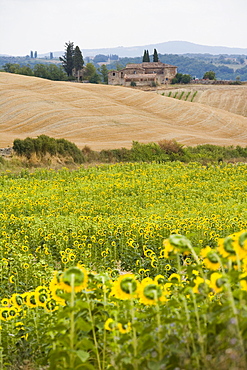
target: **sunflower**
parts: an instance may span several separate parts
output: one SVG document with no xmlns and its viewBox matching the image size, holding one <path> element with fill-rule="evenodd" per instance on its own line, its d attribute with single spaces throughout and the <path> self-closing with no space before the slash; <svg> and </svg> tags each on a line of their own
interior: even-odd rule
<svg viewBox="0 0 247 370">
<path fill-rule="evenodd" d="M 10 305 L 10 300 L 7 298 L 3 298 L 1 301 L 1 305 L 7 307 Z"/>
<path fill-rule="evenodd" d="M 222 274 L 217 272 L 215 272 L 211 275 L 210 280 L 210 284 L 208 285 L 212 288 L 215 293 L 218 293 L 222 291 L 223 289 L 224 283 L 225 285 L 226 280 L 224 279 Z"/>
<path fill-rule="evenodd" d="M 164 276 L 160 274 L 156 276 L 155 277 L 154 281 L 158 283 L 160 285 L 164 285 L 166 280 Z"/>
<path fill-rule="evenodd" d="M 20 308 L 22 306 L 23 300 L 23 296 L 20 294 L 14 293 L 16 294 L 13 294 L 10 300 L 11 304 L 16 307 Z"/>
<path fill-rule="evenodd" d="M 175 284 L 179 284 L 181 281 L 181 275 L 180 275 L 176 273 L 172 273 L 169 277 L 168 280 Z"/>
<path fill-rule="evenodd" d="M 240 275 L 240 284 L 241 290 L 246 290 L 247 292 L 247 272 L 246 272 Z"/>
<path fill-rule="evenodd" d="M 235 236 L 234 234 L 224 238 L 219 238 L 218 241 L 218 251 L 222 256 L 224 258 L 230 259 L 232 262 L 236 261 L 237 257 L 236 251 L 234 248 L 235 240 Z"/>
<path fill-rule="evenodd" d="M 235 249 L 240 260 L 242 260 L 246 258 L 247 256 L 247 231 L 242 231 L 238 233 L 236 233 L 236 239 L 234 245 Z"/>
<path fill-rule="evenodd" d="M 7 307 L 4 307 L 0 308 L 0 320 L 5 321 L 7 321 L 11 319 L 10 315 L 9 314 L 9 308 Z"/>
<path fill-rule="evenodd" d="M 46 301 L 50 299 L 50 293 L 48 288 L 44 286 L 40 286 L 35 289 L 35 299 L 38 306 L 46 307 L 45 306 Z"/>
<path fill-rule="evenodd" d="M 121 275 L 117 280 L 113 282 L 113 286 L 110 294 L 114 296 L 119 299 L 125 300 L 129 299 L 134 298 L 137 296 L 139 284 L 141 284 L 134 278 L 136 277 L 132 274 L 124 274 L 126 275 Z"/>
<path fill-rule="evenodd" d="M 169 241 L 169 239 L 165 239 L 163 242 L 163 247 L 165 248 L 161 250 L 160 255 L 161 258 L 165 258 L 167 259 L 169 257 L 170 253 L 174 252 L 178 252 L 177 251 L 174 247 Z"/>
<path fill-rule="evenodd" d="M 131 323 L 129 322 L 126 324 L 118 323 L 117 326 L 118 329 L 121 334 L 129 333 L 131 330 Z"/>
<path fill-rule="evenodd" d="M 51 298 L 52 299 L 49 299 L 45 302 L 44 307 L 45 308 L 47 312 L 52 312 L 58 309 L 58 307 L 55 300 Z"/>
<path fill-rule="evenodd" d="M 194 293 L 201 294 L 206 293 L 208 289 L 209 284 L 210 286 L 210 282 L 207 278 L 206 280 L 200 277 L 201 276 L 196 276 L 195 280 L 194 281 L 195 286 L 192 289 Z"/>
<path fill-rule="evenodd" d="M 28 292 L 26 295 L 26 305 L 31 308 L 36 307 L 37 307 L 37 303 L 36 299 L 35 292 Z"/>
<path fill-rule="evenodd" d="M 146 305 L 155 305 L 159 302 L 165 302 L 167 299 L 163 290 L 160 286 L 157 281 L 150 279 L 145 281 L 145 278 L 141 283 L 139 289 L 139 294 L 140 302 Z"/>
<path fill-rule="evenodd" d="M 217 258 L 216 251 L 215 251 L 208 246 L 207 247 L 202 249 L 200 253 L 201 256 L 204 257 L 204 261 L 203 261 L 206 267 L 211 270 L 216 271 L 214 270 L 219 270 L 220 268 L 219 258 Z"/>
<path fill-rule="evenodd" d="M 113 331 L 116 327 L 117 325 L 115 321 L 111 318 L 108 318 L 104 324 L 104 329 L 109 331 Z"/>
<path fill-rule="evenodd" d="M 66 292 L 71 292 L 72 290 L 72 285 L 71 287 L 72 282 L 72 278 L 74 278 L 74 290 L 75 292 L 79 292 L 83 290 L 84 289 L 86 289 L 88 281 L 88 275 L 86 270 L 82 267 L 70 267 L 62 273 L 60 281 L 59 286 L 62 289 Z"/>
</svg>

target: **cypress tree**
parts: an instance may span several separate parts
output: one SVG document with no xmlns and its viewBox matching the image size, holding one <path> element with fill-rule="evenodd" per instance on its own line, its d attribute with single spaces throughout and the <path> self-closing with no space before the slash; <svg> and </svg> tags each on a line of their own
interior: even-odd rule
<svg viewBox="0 0 247 370">
<path fill-rule="evenodd" d="M 145 61 L 150 62 L 150 60 L 149 51 L 147 49 L 147 60 Z"/>
<path fill-rule="evenodd" d="M 79 71 L 83 68 L 84 62 L 82 54 L 80 49 L 77 45 L 74 52 L 74 57 L 73 61 L 74 63 L 74 67 L 77 73 L 78 77 L 78 82 L 79 80 Z"/>
<path fill-rule="evenodd" d="M 65 53 L 62 57 L 58 58 L 63 62 L 62 64 L 65 71 L 69 77 L 72 76 L 72 71 L 74 67 L 74 43 L 69 41 L 69 42 L 65 44 Z"/>
<path fill-rule="evenodd" d="M 143 61 L 144 62 L 148 61 L 147 60 L 147 54 L 146 50 L 144 50 Z"/>
<path fill-rule="evenodd" d="M 153 62 L 159 62 L 158 54 L 156 49 L 154 49 L 153 58 Z"/>
</svg>

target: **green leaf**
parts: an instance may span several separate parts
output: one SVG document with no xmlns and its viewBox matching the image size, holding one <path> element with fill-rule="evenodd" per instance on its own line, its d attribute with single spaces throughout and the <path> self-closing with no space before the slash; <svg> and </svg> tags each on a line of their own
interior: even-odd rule
<svg viewBox="0 0 247 370">
<path fill-rule="evenodd" d="M 77 358 L 78 356 L 79 358 L 81 361 L 81 362 L 85 362 L 87 361 L 89 357 L 89 353 L 83 350 L 80 350 L 76 351 Z"/>
</svg>

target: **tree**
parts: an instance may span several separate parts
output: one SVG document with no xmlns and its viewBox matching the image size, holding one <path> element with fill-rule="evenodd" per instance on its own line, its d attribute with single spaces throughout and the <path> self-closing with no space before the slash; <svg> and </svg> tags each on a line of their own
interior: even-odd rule
<svg viewBox="0 0 247 370">
<path fill-rule="evenodd" d="M 100 77 L 97 73 L 96 71 L 96 67 L 91 63 L 87 63 L 85 70 L 85 76 L 89 81 L 91 83 L 99 83 L 100 81 Z"/>
<path fill-rule="evenodd" d="M 144 62 L 150 62 L 150 59 L 148 50 L 144 50 L 143 61 Z"/>
<path fill-rule="evenodd" d="M 147 62 L 151 62 L 150 61 L 149 51 L 147 49 Z"/>
<path fill-rule="evenodd" d="M 100 75 L 101 73 L 102 82 L 106 84 L 108 84 L 108 70 L 105 64 L 103 64 L 99 69 Z"/>
<path fill-rule="evenodd" d="M 215 80 L 216 79 L 216 75 L 214 71 L 208 71 L 204 73 L 203 79 Z"/>
<path fill-rule="evenodd" d="M 143 60 L 141 61 L 146 62 L 147 60 L 147 52 L 148 51 L 144 50 Z"/>
<path fill-rule="evenodd" d="M 72 75 L 72 71 L 74 67 L 74 43 L 69 41 L 68 43 L 65 43 L 65 54 L 61 57 L 59 58 L 62 63 L 64 69 L 68 76 L 69 77 L 73 76 Z"/>
<path fill-rule="evenodd" d="M 83 68 L 84 62 L 82 54 L 80 49 L 77 45 L 74 52 L 74 57 L 73 61 L 74 63 L 74 67 L 76 71 L 78 79 L 79 82 L 79 71 Z"/>
<path fill-rule="evenodd" d="M 153 58 L 153 62 L 159 62 L 158 54 L 156 49 L 154 49 Z"/>
<path fill-rule="evenodd" d="M 190 83 L 191 79 L 191 76 L 188 74 L 183 74 L 183 75 L 181 79 L 181 83 L 186 84 Z"/>
<path fill-rule="evenodd" d="M 92 83 L 96 84 L 100 83 L 100 79 L 101 81 L 99 74 L 97 74 L 96 72 L 92 75 L 91 76 L 89 79 L 89 82 Z"/>
<path fill-rule="evenodd" d="M 107 62 L 108 60 L 108 56 L 103 54 L 97 54 L 94 58 L 94 60 L 93 58 L 94 63 Z"/>
</svg>

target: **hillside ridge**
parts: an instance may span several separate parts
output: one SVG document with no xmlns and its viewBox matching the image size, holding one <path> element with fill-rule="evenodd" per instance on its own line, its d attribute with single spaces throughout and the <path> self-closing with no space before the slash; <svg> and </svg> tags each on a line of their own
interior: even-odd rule
<svg viewBox="0 0 247 370">
<path fill-rule="evenodd" d="M 237 114 L 204 104 L 188 102 L 161 96 L 153 92 L 145 92 L 135 89 L 116 86 L 72 83 L 68 82 L 55 82 L 37 78 L 4 73 L 0 73 L 0 100 L 1 110 L 0 133 L 0 147 L 11 146 L 14 139 L 19 138 L 34 137 L 43 134 L 56 138 L 64 138 L 73 142 L 81 148 L 87 145 L 96 150 L 118 148 L 122 147 L 131 148 L 132 141 L 149 142 L 157 142 L 163 139 L 174 139 L 185 145 L 194 145 L 207 143 L 222 145 L 239 145 L 246 146 L 247 138 L 247 118 Z"/>
</svg>

